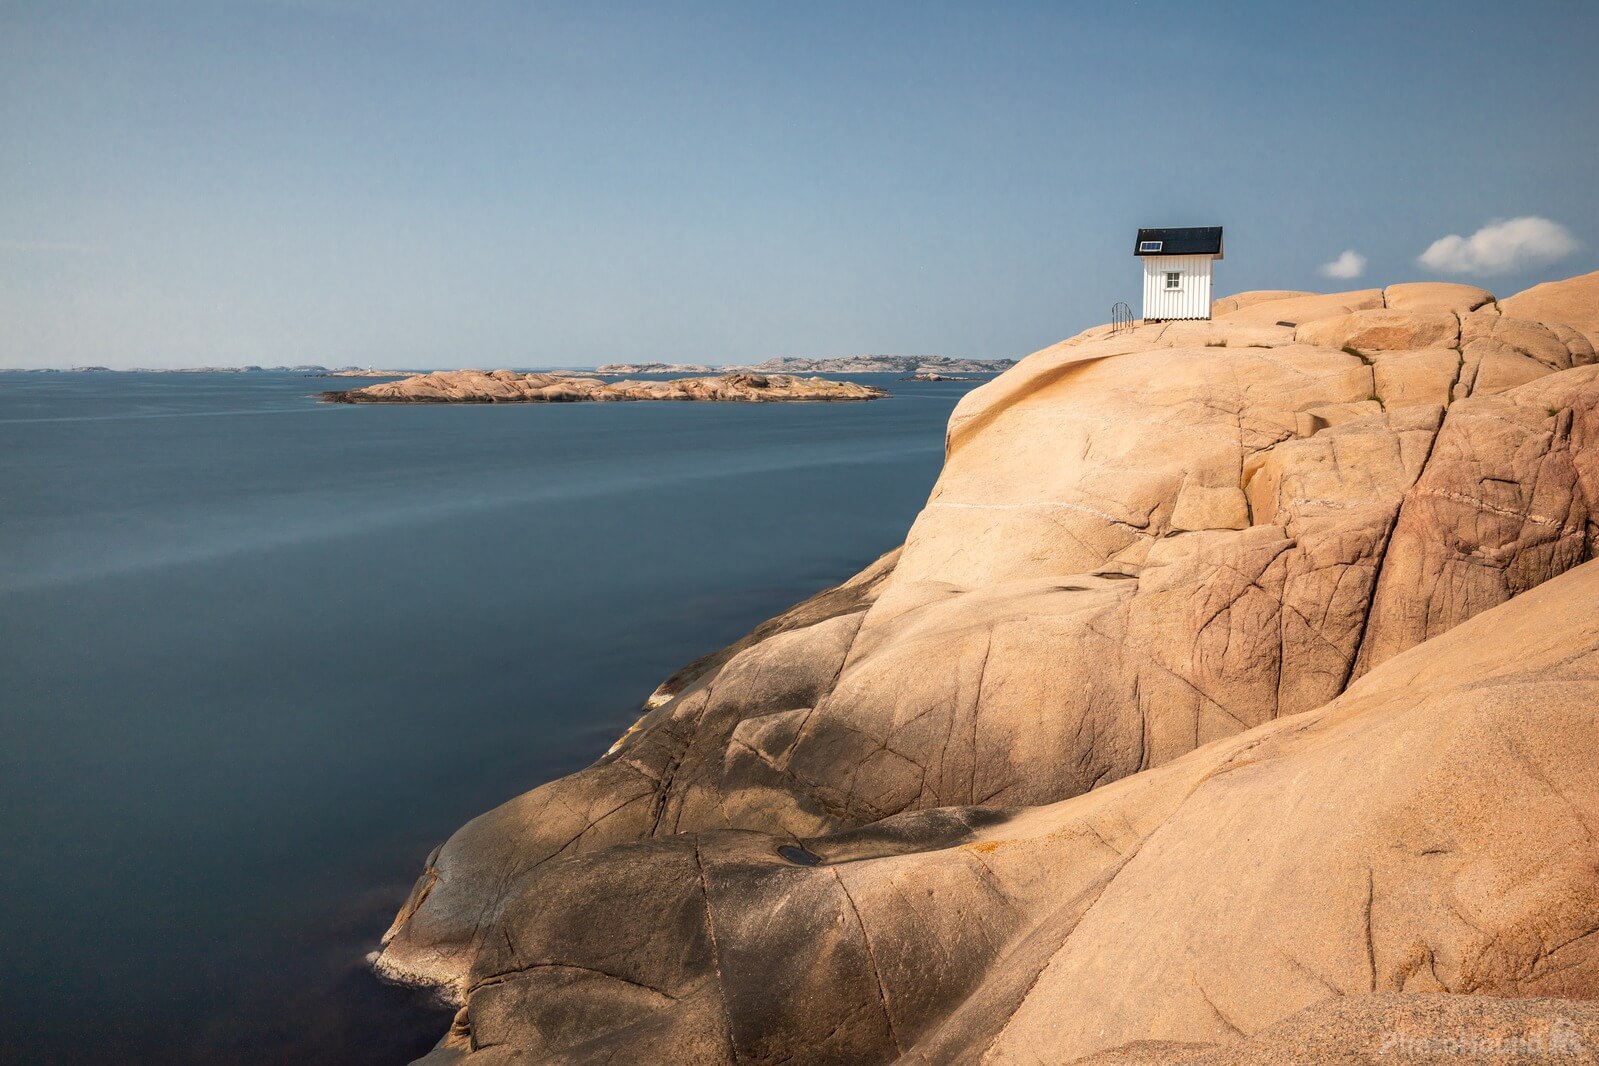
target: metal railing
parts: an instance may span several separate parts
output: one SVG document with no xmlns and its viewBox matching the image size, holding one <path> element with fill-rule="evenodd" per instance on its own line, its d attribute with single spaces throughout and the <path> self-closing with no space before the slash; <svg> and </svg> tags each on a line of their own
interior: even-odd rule
<svg viewBox="0 0 1599 1066">
<path fill-rule="evenodd" d="M 1124 302 L 1118 302 L 1111 308 L 1111 335 L 1116 334 L 1133 327 L 1135 323 L 1130 306 Z"/>
</svg>

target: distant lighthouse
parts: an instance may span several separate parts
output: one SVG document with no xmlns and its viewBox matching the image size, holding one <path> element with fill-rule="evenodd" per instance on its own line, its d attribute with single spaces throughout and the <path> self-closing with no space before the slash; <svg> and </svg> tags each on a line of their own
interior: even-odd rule
<svg viewBox="0 0 1599 1066">
<path fill-rule="evenodd" d="M 1143 320 L 1210 319 L 1212 296 L 1212 262 L 1223 259 L 1223 229 L 1218 227 L 1138 229 L 1134 254 L 1142 260 L 1144 269 L 1143 300 Z"/>
</svg>

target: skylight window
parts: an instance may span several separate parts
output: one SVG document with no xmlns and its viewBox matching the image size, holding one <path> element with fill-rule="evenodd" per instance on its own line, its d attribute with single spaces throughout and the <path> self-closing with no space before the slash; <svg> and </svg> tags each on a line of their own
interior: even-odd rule
<svg viewBox="0 0 1599 1066">
<path fill-rule="evenodd" d="M 1147 241 L 1140 241 L 1138 249 L 1140 253 L 1157 253 L 1161 251 L 1163 247 L 1163 241 L 1159 240 L 1149 240 Z"/>
</svg>

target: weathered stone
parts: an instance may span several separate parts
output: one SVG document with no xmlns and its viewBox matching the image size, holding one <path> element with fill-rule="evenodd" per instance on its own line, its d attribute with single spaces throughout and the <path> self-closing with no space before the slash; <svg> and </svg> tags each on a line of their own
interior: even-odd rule
<svg viewBox="0 0 1599 1066">
<path fill-rule="evenodd" d="M 1580 333 L 1514 317 L 1468 314 L 1461 316 L 1461 370 L 1457 394 L 1462 395 L 1485 395 L 1504 391 L 1539 377 L 1551 370 L 1562 370 L 1595 362 L 1592 350 Z"/>
<path fill-rule="evenodd" d="M 1475 396 L 1454 403 L 1420 478 L 1405 496 L 1372 604 L 1356 675 L 1592 557 L 1599 513 L 1599 365 L 1544 376 L 1498 395 Z"/>
<path fill-rule="evenodd" d="M 1257 290 L 1243 292 L 1215 300 L 1212 304 L 1212 316 L 1217 318 L 1257 304 L 1299 297 L 1305 297 L 1318 295 L 1310 292 L 1298 290 Z"/>
<path fill-rule="evenodd" d="M 720 829 L 648 841 L 542 865 L 513 878 L 471 971 L 463 1030 L 435 1061 L 495 1062 L 508 1046 L 559 1062 L 606 1061 L 617 1054 L 660 1061 L 1063 1062 L 1153 1040 L 1162 1053 L 1202 1044 L 1268 1047 L 1318 1017 L 1370 1037 L 1368 1007 L 1338 1000 L 1375 994 L 1588 998 L 1599 995 L 1599 853 L 1590 821 L 1599 807 L 1599 771 L 1588 756 L 1599 735 L 1591 704 L 1599 695 L 1599 563 L 1554 580 L 1382 666 L 1331 704 L 1207 746 L 1175 762 L 1058 804 L 1022 810 L 948 809 L 908 813 L 859 830 L 804 838 Z M 1476 1027 L 1592 1020 L 1592 1007 L 1575 1006 L 1564 1016 L 1548 1001 L 1520 1007 L 1449 1003 L 1445 1016 Z M 1425 1003 L 1385 1003 L 1389 1018 L 1439 1033 Z"/>
<path fill-rule="evenodd" d="M 1240 304 L 1237 309 L 1215 313 L 1215 319 L 1235 325 L 1267 325 L 1284 322 L 1296 326 L 1319 319 L 1340 316 L 1359 310 L 1383 307 L 1382 289 L 1369 289 L 1333 294 L 1307 294 Z"/>
<path fill-rule="evenodd" d="M 1458 316 L 1445 312 L 1413 312 L 1378 308 L 1356 311 L 1349 314 L 1320 319 L 1299 325 L 1295 335 L 1299 343 L 1340 349 L 1348 347 L 1364 353 L 1382 350 L 1401 350 L 1458 347 L 1460 332 Z"/>
<path fill-rule="evenodd" d="M 438 850 L 386 941 L 380 971 L 444 985 L 468 1006 L 434 1060 L 496 1063 L 520 1051 L 545 1061 L 1066 1061 L 1085 1055 L 1288 1054 L 1294 1035 L 1370 1029 L 1340 998 L 1404 992 L 1406 1017 L 1432 1017 L 1418 994 L 1599 997 L 1599 773 L 1588 754 L 1599 739 L 1599 562 L 1599 366 L 1576 330 L 1489 313 L 1363 308 L 1347 294 L 1262 301 L 1233 314 L 1297 303 L 1326 313 L 1308 329 L 1235 321 L 1093 330 L 1039 352 L 963 399 L 950 422 L 945 470 L 901 551 L 663 683 L 649 712 L 594 766 L 481 815 Z M 1491 1027 L 1549 1014 L 1482 1013 Z"/>
<path fill-rule="evenodd" d="M 1503 314 L 1548 324 L 1558 323 L 1582 333 L 1592 347 L 1599 348 L 1599 271 L 1562 280 L 1542 283 L 1499 302 Z"/>
<path fill-rule="evenodd" d="M 1420 350 L 1373 351 L 1367 356 L 1373 364 L 1375 393 L 1385 408 L 1390 410 L 1418 404 L 1443 406 L 1449 403 L 1461 369 L 1461 354 L 1453 349 L 1436 349 Z"/>
<path fill-rule="evenodd" d="M 1429 1063 L 1437 1061 L 1524 1064 L 1591 1061 L 1599 1047 L 1599 1004 L 1555 998 L 1510 999 L 1477 995 L 1387 992 L 1341 997 L 1315 1004 L 1266 1029 L 1230 1044 L 1142 1040 L 1080 1059 L 1074 1066 L 1298 1066 L 1308 1063 L 1359 1062 Z"/>
<path fill-rule="evenodd" d="M 1226 321 L 1188 320 L 1176 320 L 1161 324 L 1160 332 L 1151 342 L 1155 346 L 1192 348 L 1205 347 L 1280 347 L 1294 343 L 1293 329 L 1272 324 L 1249 325 Z"/>
<path fill-rule="evenodd" d="M 1417 312 L 1436 312 L 1465 313 L 1493 304 L 1494 296 L 1488 291 L 1471 285 L 1439 282 L 1424 282 L 1393 285 L 1384 290 L 1384 306 L 1390 309 Z"/>
</svg>

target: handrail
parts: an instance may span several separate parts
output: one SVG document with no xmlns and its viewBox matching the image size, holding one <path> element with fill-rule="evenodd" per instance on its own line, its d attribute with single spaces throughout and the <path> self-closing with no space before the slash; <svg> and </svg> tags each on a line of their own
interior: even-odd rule
<svg viewBox="0 0 1599 1066">
<path fill-rule="evenodd" d="M 1111 334 L 1116 334 L 1131 328 L 1135 324 L 1130 306 L 1124 302 L 1116 302 L 1111 309 Z"/>
</svg>

